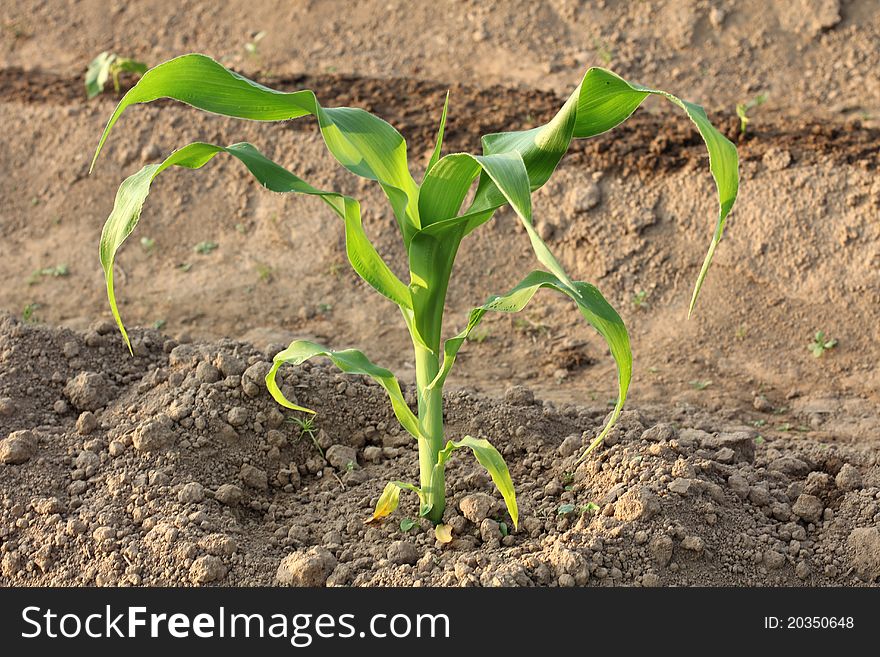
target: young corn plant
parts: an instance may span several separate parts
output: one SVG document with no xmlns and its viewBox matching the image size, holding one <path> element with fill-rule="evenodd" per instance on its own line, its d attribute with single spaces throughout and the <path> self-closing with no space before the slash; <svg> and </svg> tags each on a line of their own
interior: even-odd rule
<svg viewBox="0 0 880 657">
<path fill-rule="evenodd" d="M 719 212 L 710 246 L 694 287 L 689 312 L 693 309 L 738 190 L 737 149 L 712 126 L 702 108 L 666 93 L 628 82 L 607 70 L 592 67 L 549 123 L 527 130 L 484 135 L 481 154 L 454 153 L 441 156 L 449 96 L 441 112 L 435 147 L 419 183 L 409 168 L 405 140 L 391 125 L 364 110 L 347 107 L 323 108 L 311 91 L 280 92 L 244 78 L 205 56 L 193 54 L 170 60 L 148 71 L 123 97 L 108 122 L 95 153 L 95 161 L 117 120 L 129 106 L 168 97 L 210 113 L 259 121 L 284 121 L 310 115 L 315 117 L 328 150 L 349 172 L 377 183 L 389 201 L 408 255 L 409 282 L 395 275 L 365 235 L 358 200 L 339 193 L 317 189 L 267 157 L 249 142 L 223 146 L 196 141 L 174 152 L 161 163 L 148 165 L 122 182 L 100 240 L 100 255 L 111 309 L 126 344 L 130 343 L 117 306 L 113 279 L 115 254 L 136 226 L 154 178 L 174 166 L 198 170 L 220 153 L 238 159 L 261 185 L 274 192 L 307 194 L 319 197 L 343 220 L 347 257 L 356 273 L 400 311 L 412 342 L 416 367 L 417 409 L 410 408 L 394 375 L 354 349 L 337 350 L 299 339 L 277 354 L 265 380 L 270 394 L 284 407 L 304 413 L 314 413 L 285 399 L 276 380 L 280 367 L 318 357 L 328 357 L 342 372 L 372 377 L 386 392 L 398 422 L 418 443 L 420 477 L 418 485 L 404 481 L 389 482 L 379 499 L 372 519 L 384 518 L 397 508 L 401 491 L 413 491 L 420 499 L 420 514 L 438 525 L 445 510 L 445 465 L 453 451 L 468 448 L 493 479 L 505 501 L 515 527 L 518 523 L 518 508 L 509 469 L 498 450 L 487 439 L 467 436 L 449 440 L 443 422 L 443 388 L 458 353 L 487 312 L 521 312 L 541 288 L 567 296 L 606 342 L 616 363 L 618 396 L 610 419 L 581 456 L 581 460 L 601 443 L 622 411 L 631 379 L 632 359 L 628 333 L 619 315 L 593 284 L 572 280 L 534 228 L 531 193 L 547 182 L 572 141 L 604 133 L 627 119 L 649 95 L 667 98 L 694 122 L 708 149 L 710 167 L 718 192 Z M 464 330 L 443 340 L 444 305 L 453 264 L 462 240 L 491 220 L 499 208 L 508 204 L 525 230 L 541 269 L 532 271 L 505 293 L 494 295 L 470 312 Z M 463 203 L 475 185 L 472 201 Z"/>
<path fill-rule="evenodd" d="M 103 93 L 107 81 L 111 79 L 116 93 L 120 92 L 119 76 L 123 71 L 140 75 L 146 72 L 148 66 L 144 63 L 133 59 L 121 57 L 114 53 L 103 52 L 89 63 L 84 82 L 88 98 L 91 99 Z"/>
</svg>

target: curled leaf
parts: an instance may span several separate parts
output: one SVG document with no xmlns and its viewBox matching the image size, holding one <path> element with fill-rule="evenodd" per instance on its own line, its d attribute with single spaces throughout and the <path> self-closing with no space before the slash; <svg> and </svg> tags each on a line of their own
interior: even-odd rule
<svg viewBox="0 0 880 657">
<path fill-rule="evenodd" d="M 387 484 L 379 498 L 371 518 L 366 521 L 368 524 L 374 522 L 388 516 L 396 510 L 399 504 L 399 498 L 401 490 L 406 489 L 417 493 L 421 497 L 422 495 L 420 489 L 413 485 L 405 482 L 397 481 L 392 481 Z"/>
<path fill-rule="evenodd" d="M 478 462 L 486 469 L 502 496 L 515 528 L 518 528 L 518 507 L 513 483 L 507 466 L 502 456 L 494 446 L 484 439 L 477 439 L 466 435 L 461 441 L 448 441 L 445 447 L 438 456 L 438 466 L 442 466 L 448 458 L 452 451 L 464 447 L 470 448 Z"/>
</svg>

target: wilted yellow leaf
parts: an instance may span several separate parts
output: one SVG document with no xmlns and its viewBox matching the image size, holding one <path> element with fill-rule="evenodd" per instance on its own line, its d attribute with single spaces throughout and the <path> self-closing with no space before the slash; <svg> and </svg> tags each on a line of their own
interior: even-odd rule
<svg viewBox="0 0 880 657">
<path fill-rule="evenodd" d="M 435 536 L 440 543 L 446 544 L 452 542 L 452 529 L 450 525 L 440 524 L 435 527 Z"/>
</svg>

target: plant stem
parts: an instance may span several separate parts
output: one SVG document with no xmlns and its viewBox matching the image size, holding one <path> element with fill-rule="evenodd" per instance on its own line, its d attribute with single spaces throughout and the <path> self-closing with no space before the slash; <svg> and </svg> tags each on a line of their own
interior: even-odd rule
<svg viewBox="0 0 880 657">
<path fill-rule="evenodd" d="M 426 503 L 431 505 L 431 509 L 427 516 L 434 524 L 440 523 L 445 509 L 445 480 L 442 466 L 438 468 L 435 476 L 435 466 L 444 441 L 442 388 L 436 388 L 426 392 L 427 387 L 439 371 L 439 363 L 437 354 L 417 344 L 415 348 L 416 378 L 418 390 L 418 412 L 420 429 L 424 437 L 419 443 L 420 483 Z"/>
</svg>

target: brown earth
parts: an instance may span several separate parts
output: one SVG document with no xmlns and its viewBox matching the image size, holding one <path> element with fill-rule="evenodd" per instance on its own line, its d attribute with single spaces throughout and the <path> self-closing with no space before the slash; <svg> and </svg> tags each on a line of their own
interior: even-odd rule
<svg viewBox="0 0 880 657">
<path fill-rule="evenodd" d="M 590 562 L 590 582 L 633 583 L 651 571 L 664 583 L 797 583 L 797 571 L 815 584 L 853 583 L 850 531 L 877 527 L 875 450 L 880 429 L 880 322 L 880 183 L 877 178 L 880 92 L 880 12 L 875 3 L 799 0 L 797 11 L 752 2 L 578 3 L 471 3 L 439 7 L 445 20 L 431 22 L 428 3 L 363 2 L 343 16 L 337 3 L 302 3 L 277 15 L 274 3 L 152 3 L 125 3 L 106 11 L 104 3 L 20 3 L 4 17 L 0 55 L 0 240 L 0 308 L 35 321 L 85 331 L 108 314 L 95 247 L 117 186 L 125 176 L 190 140 L 251 141 L 313 184 L 360 198 L 369 235 L 392 266 L 404 259 L 393 219 L 380 192 L 338 170 L 309 119 L 266 126 L 211 117 L 169 102 L 128 110 L 92 176 L 86 174 L 91 153 L 114 100 L 112 92 L 87 104 L 81 93 L 82 64 L 104 48 L 156 62 L 184 51 L 202 51 L 278 89 L 313 88 L 324 105 L 359 105 L 391 121 L 406 137 L 414 170 L 425 167 L 444 94 L 452 90 L 446 151 L 477 150 L 482 133 L 539 124 L 553 114 L 589 65 L 600 65 L 703 104 L 741 151 L 741 193 L 694 318 L 685 322 L 687 301 L 714 222 L 714 195 L 702 145 L 686 119 L 651 101 L 619 130 L 574 145 L 550 183 L 534 196 L 539 228 L 574 277 L 596 283 L 628 323 L 636 360 L 629 426 L 571 491 L 542 492 L 565 478 L 570 462 L 555 450 L 566 436 L 595 430 L 614 394 L 613 364 L 601 342 L 568 306 L 548 294 L 517 316 L 489 318 L 462 353 L 450 380 L 449 425 L 457 432 L 476 414 L 487 437 L 510 447 L 509 461 L 537 525 L 500 546 L 489 542 L 431 551 L 440 562 L 422 577 L 424 584 L 490 581 L 497 570 L 521 572 L 539 585 L 560 581 L 551 553 L 556 544 Z M 187 359 L 170 363 L 162 350 L 131 362 L 116 335 L 101 335 L 93 361 L 72 364 L 46 345 L 82 340 L 59 329 L 21 327 L 7 320 L 1 342 L 6 366 L 0 394 L 13 400 L 0 433 L 33 428 L 46 461 L 0 467 L 6 504 L 0 549 L 20 562 L 10 582 L 71 583 L 100 526 L 122 532 L 88 581 L 122 582 L 129 562 L 142 564 L 138 582 L 187 582 L 192 561 L 209 552 L 188 515 L 202 512 L 212 532 L 233 536 L 240 549 L 223 561 L 227 583 L 268 583 L 276 561 L 300 545 L 325 546 L 341 564 L 338 583 L 406 583 L 407 567 L 357 567 L 364 530 L 381 552 L 396 540 L 415 541 L 420 558 L 433 539 L 416 529 L 402 537 L 395 522 L 366 530 L 359 523 L 386 479 L 416 472 L 410 447 L 365 462 L 364 447 L 384 445 L 391 423 L 360 441 L 364 422 L 379 422 L 377 390 L 348 382 L 364 399 L 340 397 L 338 409 L 327 402 L 319 424 L 330 442 L 356 446 L 361 466 L 343 493 L 335 477 L 307 461 L 316 457 L 286 427 L 280 462 L 268 461 L 267 423 L 249 424 L 272 406 L 217 383 L 191 387 Z M 410 382 L 414 369 L 404 328 L 346 266 L 341 226 L 317 200 L 273 195 L 259 189 L 234 163 L 219 160 L 201 172 L 173 172 L 156 182 L 137 232 L 119 256 L 117 282 L 123 315 L 131 325 L 156 325 L 179 341 L 206 340 L 204 361 L 226 348 L 256 358 L 248 346 L 214 342 L 226 337 L 261 349 L 310 336 L 338 348 L 357 347 Z M 459 330 L 469 308 L 514 284 L 535 263 L 527 240 L 507 211 L 463 245 L 446 308 L 448 333 Z M 176 444 L 166 455 L 136 455 L 128 443 L 133 427 L 192 392 L 206 417 L 241 399 L 249 422 L 224 449 L 210 424 L 203 432 L 173 421 Z M 74 432 L 75 410 L 53 411 L 66 382 L 82 368 L 116 380 L 118 398 L 97 415 L 100 427 L 86 439 Z M 739 502 L 726 483 L 733 472 L 689 430 L 728 433 L 745 428 L 760 433 L 756 462 L 735 467 L 753 488 L 767 484 L 771 499 Z M 559 504 L 610 501 L 612 485 L 640 481 L 660 497 L 661 512 L 650 521 L 624 521 L 616 516 L 557 517 Z M 268 473 L 272 488 L 247 494 L 243 514 L 206 501 L 190 508 L 177 502 L 178 486 L 194 481 L 209 489 L 234 482 L 248 458 Z M 148 504 L 156 522 L 175 524 L 197 551 L 185 556 L 159 544 L 155 572 L 119 547 L 145 551 L 149 533 L 128 508 Z M 831 516 L 792 534 L 795 519 L 772 507 L 796 503 L 796 484 L 812 489 L 822 479 L 820 500 Z M 839 474 L 823 457 L 829 449 L 862 473 L 866 488 L 845 494 L 819 476 Z M 316 405 L 332 395 L 342 379 L 319 367 L 303 374 Z M 645 550 L 662 533 L 673 540 L 678 570 L 658 569 Z M 683 497 L 666 489 L 679 455 L 694 468 L 695 491 Z M 766 91 L 770 100 L 754 111 L 747 136 L 740 136 L 733 105 Z M 526 384 L 546 403 L 520 408 L 498 400 L 511 384 Z M 640 440 L 641 432 L 663 422 L 676 425 L 675 447 Z M 490 489 L 461 457 L 462 494 Z M 819 360 L 806 347 L 817 329 L 839 339 Z M 71 481 L 81 450 L 99 454 L 95 473 Z M 36 565 L 34 552 L 47 541 L 56 544 L 47 574 Z M 303 466 L 301 489 L 286 491 L 277 476 Z M 61 507 L 44 518 L 31 502 L 54 495 Z M 268 30 L 256 57 L 244 54 L 245 43 L 260 29 Z M 757 560 L 768 548 L 786 555 L 779 571 Z M 770 463 L 788 455 L 807 464 L 787 473 Z M 680 545 L 690 535 L 703 539 L 705 554 L 692 554 Z M 146 375 L 156 399 L 133 402 Z M 15 375 L 45 359 L 24 389 Z M 165 381 L 150 379 L 154 368 L 182 373 Z M 207 256 L 193 252 L 205 240 L 220 245 Z M 83 536 L 64 533 L 74 520 L 86 524 Z M 123 456 L 109 457 L 109 444 L 119 437 Z M 148 473 L 161 471 L 169 481 L 151 486 Z M 460 523 L 460 536 L 480 534 L 476 526 Z M 116 509 L 112 522 L 97 519 L 104 507 Z M 546 446 L 530 452 L 534 435 Z M 554 576 L 539 575 L 541 560 Z"/>
<path fill-rule="evenodd" d="M 318 411 L 313 444 L 269 396 L 262 383 L 270 358 L 246 343 L 177 343 L 152 330 L 134 335 L 135 358 L 119 355 L 114 325 L 104 321 L 84 334 L 25 324 L 8 317 L 0 325 L 0 430 L 11 435 L 0 446 L 2 582 L 17 585 L 106 585 L 231 584 L 528 586 L 533 585 L 859 585 L 880 577 L 880 470 L 874 450 L 861 444 L 786 437 L 759 439 L 746 413 L 712 414 L 683 403 L 627 410 L 598 455 L 577 466 L 576 457 L 606 417 L 606 406 L 559 405 L 536 399 L 528 388 L 512 387 L 497 401 L 464 389 L 446 396 L 447 426 L 452 437 L 468 433 L 492 438 L 502 448 L 518 490 L 520 525 L 515 533 L 485 473 L 471 459 L 456 454 L 448 467 L 449 505 L 444 521 L 454 529 L 451 544 L 438 543 L 429 522 L 404 531 L 399 522 L 418 507 L 405 497 L 399 511 L 381 525 L 364 525 L 387 479 L 418 471 L 415 443 L 397 427 L 380 387 L 311 363 L 284 371 L 281 387 L 289 397 Z M 414 389 L 404 392 L 414 404 Z"/>
</svg>

